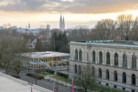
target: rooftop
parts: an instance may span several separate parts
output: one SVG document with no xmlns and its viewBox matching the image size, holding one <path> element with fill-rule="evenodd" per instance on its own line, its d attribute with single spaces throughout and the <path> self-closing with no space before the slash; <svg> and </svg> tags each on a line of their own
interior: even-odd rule
<svg viewBox="0 0 138 92">
<path fill-rule="evenodd" d="M 122 40 L 94 40 L 90 41 L 79 41 L 77 42 L 88 43 L 100 43 L 113 44 L 120 44 L 133 45 L 138 45 L 138 41 L 134 41 Z"/>
<path fill-rule="evenodd" d="M 29 83 L 22 80 L 18 79 L 17 79 L 8 75 L 1 73 L 0 74 L 0 92 L 31 92 L 31 85 L 27 84 Z M 53 92 L 49 90 L 38 86 L 36 85 L 34 85 L 32 86 L 33 92 Z"/>
<path fill-rule="evenodd" d="M 126 47 L 131 48 L 137 48 L 138 50 L 138 41 L 133 41 L 119 40 L 95 40 L 91 41 L 80 41 L 72 42 L 74 41 L 70 42 L 70 44 L 74 44 L 87 45 L 91 45 L 104 46 L 111 46 L 109 47 L 113 46 L 111 47 L 117 47 L 128 48 Z"/>
<path fill-rule="evenodd" d="M 22 53 L 21 56 L 32 58 L 35 58 L 33 59 L 38 58 L 43 58 L 56 57 L 67 57 L 65 56 L 69 57 L 71 55 L 67 53 L 57 52 L 49 51 L 45 51 L 43 52 L 34 52 Z"/>
</svg>

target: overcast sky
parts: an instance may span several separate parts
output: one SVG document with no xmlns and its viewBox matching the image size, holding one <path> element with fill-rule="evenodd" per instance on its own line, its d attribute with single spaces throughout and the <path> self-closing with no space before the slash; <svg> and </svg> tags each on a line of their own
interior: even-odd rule
<svg viewBox="0 0 138 92">
<path fill-rule="evenodd" d="M 32 27 L 38 27 L 41 25 L 46 25 L 47 23 L 54 27 L 58 27 L 59 15 L 60 13 L 64 14 L 66 22 L 66 26 L 67 28 L 72 27 L 78 25 L 87 25 L 91 26 L 94 22 L 99 20 L 103 18 L 113 18 L 113 19 L 120 14 L 127 14 L 129 13 L 135 16 L 137 16 L 138 12 L 138 0 L 0 0 L 0 16 L 3 18 L 0 18 L 0 21 L 4 21 L 0 24 L 1 25 L 9 23 L 12 25 L 25 26 L 31 21 Z"/>
</svg>

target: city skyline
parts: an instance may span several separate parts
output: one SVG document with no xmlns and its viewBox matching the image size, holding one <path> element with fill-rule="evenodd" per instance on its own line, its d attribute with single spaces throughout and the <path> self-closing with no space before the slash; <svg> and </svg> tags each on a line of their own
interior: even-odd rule
<svg viewBox="0 0 138 92">
<path fill-rule="evenodd" d="M 32 28 L 36 28 L 49 24 L 51 25 L 51 28 L 59 28 L 59 18 L 61 13 L 64 14 L 66 24 L 66 28 L 71 28 L 80 25 L 85 25 L 93 28 L 97 21 L 98 21 L 102 19 L 110 18 L 115 20 L 118 15 L 123 14 L 131 14 L 135 17 L 138 16 L 138 1 L 136 0 L 118 0 L 114 1 L 106 0 L 99 1 L 93 0 L 50 0 L 7 0 L 1 0 L 0 3 L 0 14 L 2 18 L 0 20 L 1 21 L 0 25 L 8 24 L 8 23 L 12 25 L 12 26 L 16 25 L 19 27 L 26 27 L 30 21 L 31 27 Z"/>
</svg>

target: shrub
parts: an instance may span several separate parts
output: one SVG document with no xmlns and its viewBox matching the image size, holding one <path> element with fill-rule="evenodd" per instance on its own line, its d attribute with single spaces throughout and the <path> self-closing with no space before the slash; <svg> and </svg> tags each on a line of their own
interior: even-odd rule
<svg viewBox="0 0 138 92">
<path fill-rule="evenodd" d="M 34 78 L 41 79 L 45 78 L 43 76 L 36 73 L 27 73 L 27 75 L 33 77 Z"/>
</svg>

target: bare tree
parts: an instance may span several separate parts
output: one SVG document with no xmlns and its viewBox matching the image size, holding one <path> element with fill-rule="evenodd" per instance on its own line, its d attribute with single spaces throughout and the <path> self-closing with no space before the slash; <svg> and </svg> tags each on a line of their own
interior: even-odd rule
<svg viewBox="0 0 138 92">
<path fill-rule="evenodd" d="M 12 57 L 13 59 L 12 55 L 8 54 L 4 54 L 3 53 L 1 62 L 2 66 L 6 69 L 5 70 L 6 75 L 8 72 L 9 66 L 10 68 Z"/>
<path fill-rule="evenodd" d="M 121 36 L 121 39 L 129 40 L 129 36 L 132 29 L 133 19 L 132 20 L 132 15 L 120 15 L 117 17 L 118 21 L 118 29 Z"/>
<path fill-rule="evenodd" d="M 23 69 L 23 63 L 19 60 L 15 60 L 13 63 L 13 69 L 16 73 L 19 78 L 20 75 L 19 74 Z"/>
<path fill-rule="evenodd" d="M 129 36 L 131 40 L 138 40 L 138 15 L 133 22 L 132 27 L 132 31 L 130 32 L 130 36 Z"/>
<path fill-rule="evenodd" d="M 78 69 L 78 74 L 77 74 L 79 82 L 81 83 L 83 88 L 84 88 L 84 92 L 88 92 L 87 91 L 91 84 L 95 83 L 95 77 L 92 69 L 88 63 L 87 65 L 83 67 L 79 66 Z"/>
<path fill-rule="evenodd" d="M 12 30 L 8 29 L 6 30 L 0 30 L 0 45 L 1 43 L 0 47 L 0 51 L 1 57 L 0 61 L 2 66 L 3 67 L 5 68 L 5 72 L 8 73 L 8 69 L 11 68 L 13 69 L 13 65 L 14 67 L 17 65 L 13 64 L 15 56 L 15 54 L 20 53 L 26 51 L 26 46 L 25 42 L 23 38 L 17 35 L 17 33 L 13 33 L 16 31 L 14 29 L 12 33 Z"/>
<path fill-rule="evenodd" d="M 89 35 L 91 30 L 85 27 L 77 27 L 79 28 L 71 29 L 69 35 L 69 40 L 72 41 L 82 41 L 89 40 L 90 39 Z"/>
<path fill-rule="evenodd" d="M 114 35 L 114 33 L 116 30 L 116 22 L 111 19 L 105 19 L 100 21 L 99 21 L 95 27 L 93 31 L 93 33 L 95 36 L 96 37 L 98 38 L 96 39 L 105 40 L 113 39 Z"/>
</svg>

